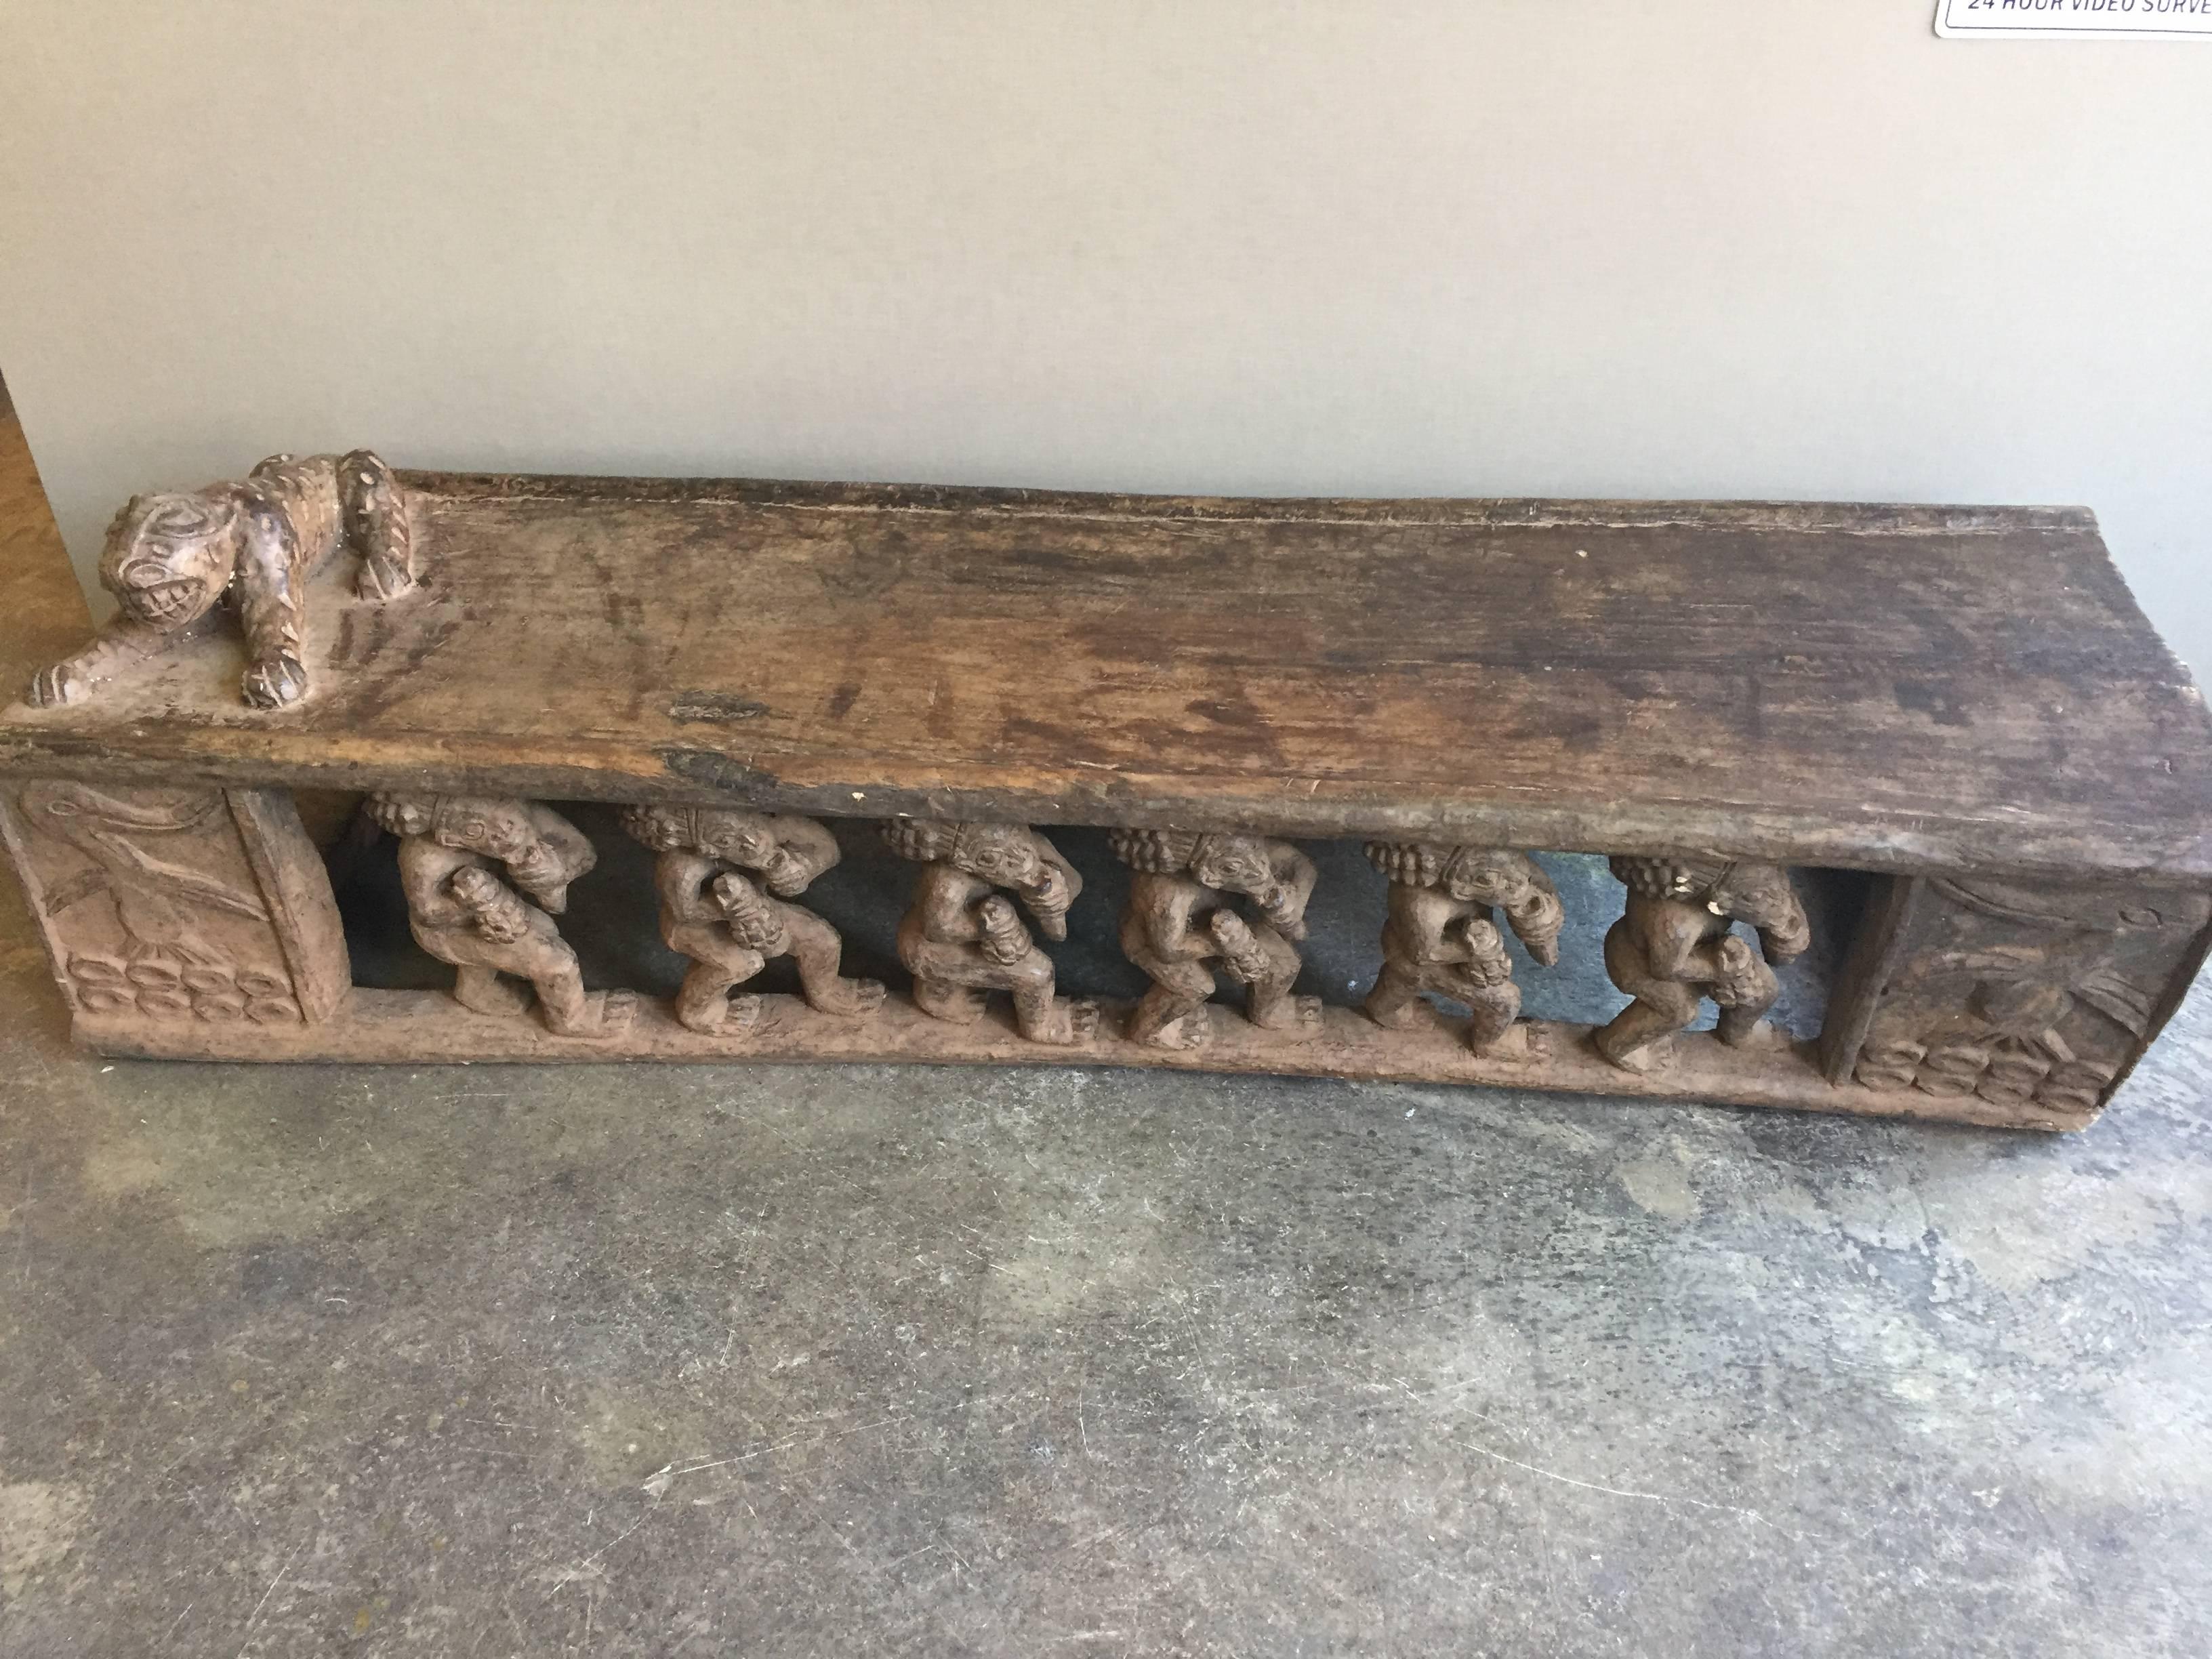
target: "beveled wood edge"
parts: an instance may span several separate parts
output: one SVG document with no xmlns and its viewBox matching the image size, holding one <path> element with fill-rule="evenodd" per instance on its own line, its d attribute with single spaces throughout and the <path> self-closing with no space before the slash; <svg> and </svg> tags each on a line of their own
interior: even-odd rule
<svg viewBox="0 0 2212 1659">
<path fill-rule="evenodd" d="M 850 1020 L 816 1013 L 794 996 L 766 995 L 759 1024 L 738 1037 L 702 1036 L 678 1024 L 663 1001 L 638 995 L 629 1030 L 605 1040 L 556 1037 L 532 1017 L 494 1018 L 470 1014 L 443 993 L 356 990 L 330 1020 L 316 1024 L 224 1024 L 76 1013 L 71 1032 L 79 1046 L 116 1058 L 239 1061 L 447 1063 L 679 1061 L 973 1064 L 1145 1067 L 1201 1073 L 1530 1089 L 1685 1103 L 1713 1103 L 2044 1131 L 2079 1130 L 2098 1115 L 1996 1105 L 1979 1097 L 1830 1085 L 1820 1074 L 1809 1042 L 1730 1050 L 1707 1032 L 1681 1036 L 1672 1065 L 1654 1075 L 1612 1067 L 1589 1046 L 1589 1026 L 1529 1021 L 1549 1050 L 1534 1062 L 1475 1056 L 1464 1046 L 1459 1024 L 1431 1009 L 1409 1029 L 1386 1031 L 1352 1008 L 1325 1007 L 1320 1032 L 1301 1036 L 1258 1030 L 1227 1006 L 1212 1006 L 1210 1044 L 1198 1052 L 1142 1048 L 1116 1036 L 1128 1005 L 1106 1001 L 1100 1035 L 1080 1047 L 1052 1047 L 1021 1040 L 998 1002 L 974 1025 L 957 1025 L 931 1018 L 897 996 L 869 1018 Z"/>
<path fill-rule="evenodd" d="M 1219 496 L 957 485 L 716 477 L 667 477 L 477 472 L 400 468 L 394 472 L 404 489 L 433 498 L 749 505 L 801 509 L 986 514 L 994 516 L 1451 526 L 1758 529 L 1873 535 L 1997 534 L 2031 531 L 2097 538 L 2097 516 L 2085 506 L 1513 497 Z"/>
<path fill-rule="evenodd" d="M 1694 847 L 1732 857 L 1881 874 L 1963 873 L 2070 882 L 2127 882 L 2212 890 L 2212 821 L 2190 822 L 2160 840 L 2135 826 L 2004 825 L 2002 853 L 1978 839 L 1990 829 L 1982 818 L 1869 811 L 1861 817 L 1793 814 L 1718 801 L 1659 805 L 1598 801 L 1532 805 L 1409 793 L 1401 805 L 1377 801 L 1373 785 L 1291 780 L 1030 769 L 1021 784 L 1008 784 L 1006 769 L 931 768 L 927 783 L 888 787 L 878 778 L 791 778 L 704 748 L 636 749 L 579 738 L 536 755 L 508 737 L 450 736 L 401 742 L 286 731 L 281 715 L 192 724 L 201 746 L 182 754 L 168 727 L 141 726 L 92 737 L 0 720 L 0 775 L 170 787 L 492 793 L 542 800 L 732 805 L 847 819 L 933 817 L 1025 822 L 1042 827 L 1166 828 L 1259 833 L 1313 840 L 1417 837 L 1558 853 L 1656 854 Z M 1194 811 L 1193 795 L 1212 795 Z"/>
</svg>

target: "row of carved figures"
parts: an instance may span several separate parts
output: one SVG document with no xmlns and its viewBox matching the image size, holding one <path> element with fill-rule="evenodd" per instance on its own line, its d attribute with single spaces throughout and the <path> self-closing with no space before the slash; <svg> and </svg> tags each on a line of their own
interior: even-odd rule
<svg viewBox="0 0 2212 1659">
<path fill-rule="evenodd" d="M 590 1038 L 619 1030 L 635 1006 L 629 993 L 586 993 L 575 956 L 553 920 L 596 858 L 588 839 L 549 806 L 521 799 L 384 793 L 371 799 L 370 815 L 401 840 L 400 870 L 415 939 L 457 969 L 456 999 L 478 1013 L 520 1015 L 529 1000 L 508 978 L 530 981 L 546 1024 L 557 1033 Z M 726 808 L 641 804 L 624 811 L 625 830 L 655 854 L 661 937 L 691 963 L 675 1003 L 679 1021 L 701 1033 L 740 1035 L 759 1018 L 761 999 L 741 990 L 773 957 L 792 957 L 808 1004 L 822 1013 L 858 1018 L 884 1001 L 882 984 L 842 975 L 839 933 L 797 900 L 840 856 L 829 830 L 808 818 Z M 1127 1018 L 1128 1041 L 1174 1048 L 1202 1045 L 1218 973 L 1245 988 L 1244 1015 L 1258 1027 L 1291 1031 L 1319 1027 L 1319 1000 L 1293 994 L 1316 866 L 1290 843 L 1249 834 L 1121 829 L 1109 842 L 1133 875 L 1120 943 L 1153 983 Z M 922 868 L 896 940 L 918 1008 L 936 1018 L 964 1024 L 981 1016 L 988 994 L 1010 994 L 1020 1036 L 1042 1044 L 1080 1044 L 1097 1031 L 1099 1006 L 1057 994 L 1054 961 L 1037 939 L 1062 940 L 1083 880 L 1044 835 L 1024 825 L 902 817 L 883 825 L 890 848 Z M 1634 1000 L 1592 1039 L 1607 1060 L 1631 1070 L 1662 1063 L 1671 1038 L 1714 1001 L 1723 1042 L 1752 1042 L 1779 989 L 1773 970 L 1808 945 L 1808 921 L 1785 872 L 1771 865 L 1680 855 L 1612 860 L 1629 894 L 1603 951 L 1610 978 Z M 1364 1011 L 1386 1028 L 1414 1021 L 1424 992 L 1466 1005 L 1469 1048 L 1500 1058 L 1532 1057 L 1499 916 L 1540 964 L 1555 964 L 1565 912 L 1549 878 L 1523 853 L 1462 846 L 1373 842 L 1365 850 L 1391 884 L 1380 973 Z M 1757 930 L 1759 949 L 1733 930 L 1739 920 Z"/>
</svg>

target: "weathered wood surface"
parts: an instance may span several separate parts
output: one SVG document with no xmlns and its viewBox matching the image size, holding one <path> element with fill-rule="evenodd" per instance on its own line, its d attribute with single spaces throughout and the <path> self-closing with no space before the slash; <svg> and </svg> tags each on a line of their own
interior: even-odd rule
<svg viewBox="0 0 2212 1659">
<path fill-rule="evenodd" d="M 1048 823 L 1246 828 L 1287 835 L 1411 834 L 1484 845 L 1636 853 L 1692 847 L 1805 865 L 2212 879 L 2212 730 L 2198 693 L 2141 616 L 2081 509 L 1521 502 L 1176 500 L 910 488 L 401 474 L 424 555 L 425 591 L 378 606 L 353 599 L 337 570 L 317 577 L 306 648 L 317 689 L 290 710 L 241 708 L 236 643 L 213 635 L 125 670 L 82 707 L 9 710 L 0 724 L 0 768 L 50 776 L 463 789 L 534 798 L 720 799 L 835 815 L 933 813 Z"/>
<path fill-rule="evenodd" d="M 1809 1044 L 1781 1042 L 1732 1050 L 1705 1032 L 1680 1036 L 1672 1064 L 1655 1073 L 1621 1072 L 1597 1056 L 1586 1026 L 1530 1021 L 1526 1030 L 1535 1060 L 1472 1054 L 1462 1026 L 1424 1003 L 1404 1027 L 1387 1030 L 1352 1008 L 1326 1007 L 1313 1030 L 1293 1040 L 1253 1025 L 1231 1006 L 1210 1006 L 1211 1041 L 1197 1050 L 1133 1042 L 1120 1036 L 1131 1005 L 1105 1001 L 1097 1034 L 1071 1047 L 1039 1043 L 1018 1035 L 1011 1006 L 996 999 L 975 1024 L 952 1024 L 896 998 L 864 1021 L 817 1012 L 795 996 L 765 995 L 759 1016 L 734 1037 L 705 1034 L 680 1024 L 668 1004 L 641 998 L 627 1028 L 611 1039 L 556 1035 L 536 1020 L 471 1014 L 443 993 L 356 990 L 337 1018 L 322 1024 L 238 1030 L 79 1012 L 72 1033 L 79 1044 L 114 1057 L 289 1061 L 444 1062 L 565 1061 L 815 1061 L 1110 1066 L 1567 1090 L 1616 1097 L 1686 1100 L 2055 1131 L 2082 1127 L 2094 1113 L 1991 1103 L 1972 1095 L 1939 1098 L 1919 1091 L 1831 1085 L 1818 1073 Z"/>
</svg>

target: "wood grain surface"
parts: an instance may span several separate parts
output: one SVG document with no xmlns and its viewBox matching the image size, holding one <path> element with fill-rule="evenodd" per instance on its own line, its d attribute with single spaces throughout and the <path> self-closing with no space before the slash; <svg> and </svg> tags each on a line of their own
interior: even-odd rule
<svg viewBox="0 0 2212 1659">
<path fill-rule="evenodd" d="M 296 708 L 265 714 L 238 706 L 236 643 L 214 635 L 129 671 L 80 708 L 9 710 L 0 726 L 0 768 L 50 775 L 479 790 L 538 798 L 728 799 L 827 814 L 939 813 L 1035 822 L 1257 829 L 1304 836 L 1407 831 L 1486 845 L 1632 852 L 1692 846 L 1806 865 L 2212 878 L 2212 729 L 2197 690 L 2142 617 L 2081 509 L 1515 501 L 1275 501 L 1113 497 L 925 488 L 402 474 L 420 525 L 424 592 L 367 607 L 322 577 L 307 647 L 318 690 Z"/>
</svg>

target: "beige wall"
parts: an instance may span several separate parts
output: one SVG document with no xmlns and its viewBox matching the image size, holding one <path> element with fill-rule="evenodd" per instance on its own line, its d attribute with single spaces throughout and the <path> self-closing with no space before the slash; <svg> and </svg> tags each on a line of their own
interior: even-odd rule
<svg viewBox="0 0 2212 1659">
<path fill-rule="evenodd" d="M 131 489 L 234 475 L 266 451 L 374 445 L 401 465 L 744 473 L 1212 491 L 1848 497 L 2091 503 L 2143 604 L 2185 658 L 2212 669 L 2212 586 L 2203 576 L 2212 503 L 2212 45 L 1938 42 L 1929 0 L 1485 0 L 716 3 L 141 3 L 13 0 L 0 15 L 0 356 L 76 556 L 89 564 L 106 516 Z"/>
</svg>

